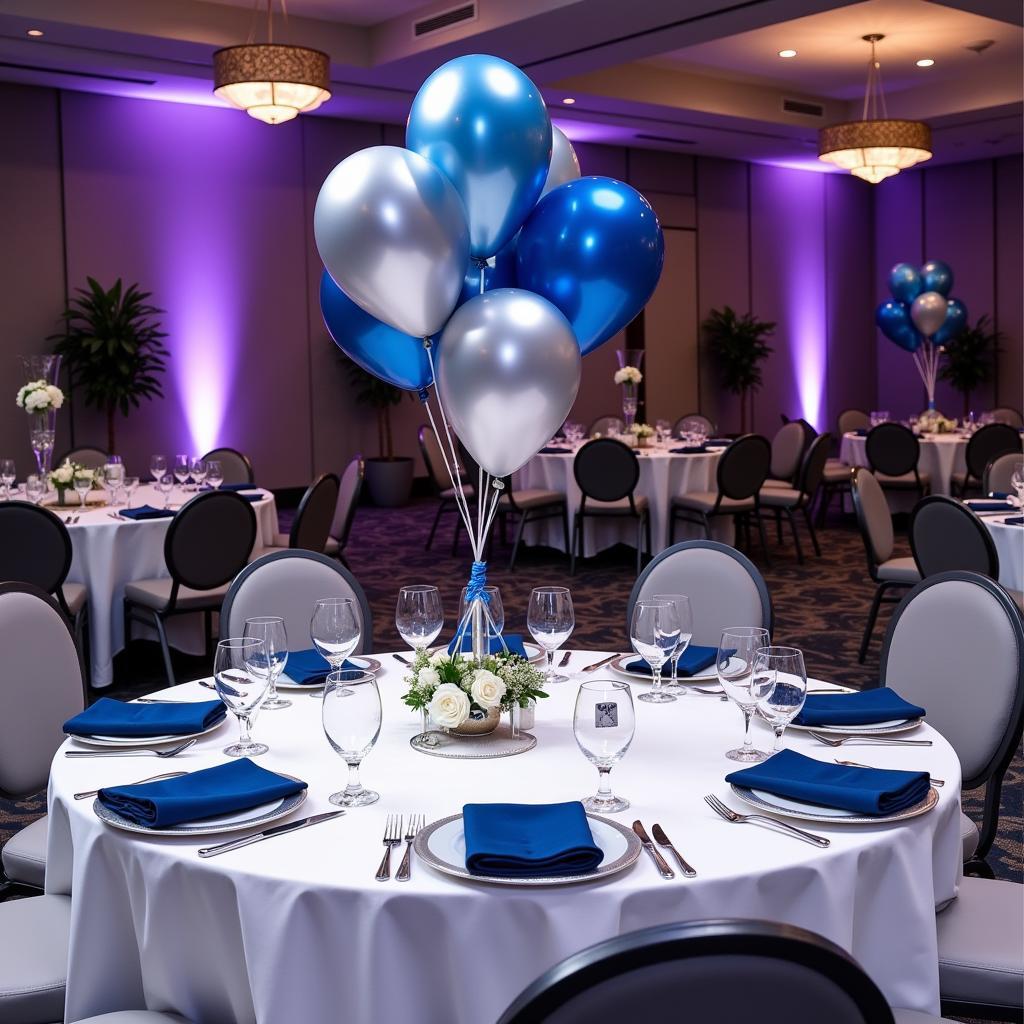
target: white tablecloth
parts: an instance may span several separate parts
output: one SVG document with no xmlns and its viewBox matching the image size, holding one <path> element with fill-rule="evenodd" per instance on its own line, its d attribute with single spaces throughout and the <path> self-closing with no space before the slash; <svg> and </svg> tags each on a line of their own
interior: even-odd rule
<svg viewBox="0 0 1024 1024">
<path fill-rule="evenodd" d="M 956 435 L 929 435 L 920 437 L 920 454 L 918 464 L 919 472 L 928 473 L 931 481 L 931 494 L 951 494 L 951 477 L 954 472 L 965 473 L 966 467 L 965 457 L 967 438 Z M 843 434 L 840 450 L 840 460 L 849 466 L 867 466 L 866 447 L 866 438 L 851 432 Z"/>
<path fill-rule="evenodd" d="M 1020 518 L 1021 512 L 1003 516 L 982 515 L 981 519 L 991 534 L 999 557 L 999 582 L 1007 589 L 1020 592 L 1024 591 L 1024 526 L 1016 525 L 1006 525 L 1004 521 L 1011 518 Z"/>
<path fill-rule="evenodd" d="M 677 440 L 674 444 L 637 450 L 640 461 L 640 476 L 635 493 L 648 499 L 650 506 L 653 556 L 667 547 L 669 542 L 669 516 L 671 499 L 686 492 L 716 491 L 716 466 L 723 449 L 692 455 L 671 454 L 669 448 L 681 446 Z M 558 454 L 539 454 L 529 461 L 516 476 L 515 485 L 517 489 L 538 488 L 563 492 L 568 496 L 570 535 L 574 516 L 580 504 L 581 494 L 573 473 L 574 450 Z M 584 540 L 584 556 L 591 556 L 618 543 L 636 544 L 636 529 L 634 521 L 588 518 L 585 523 Z M 564 541 L 560 520 L 552 518 L 527 527 L 523 538 L 527 544 L 542 544 L 564 551 Z M 727 543 L 734 543 L 733 518 L 723 515 L 712 520 L 713 538 Z M 701 528 L 680 520 L 676 524 L 675 541 L 705 536 Z"/>
<path fill-rule="evenodd" d="M 94 687 L 107 687 L 113 680 L 113 658 L 124 646 L 123 597 L 125 584 L 137 580 L 169 576 L 164 559 L 164 540 L 171 519 L 132 521 L 113 518 L 108 507 L 88 508 L 76 524 L 68 526 L 73 548 L 73 559 L 68 579 L 88 586 L 91 682 Z M 278 528 L 275 500 L 270 492 L 264 492 L 264 499 L 254 504 L 258 526 L 256 546 L 272 544 Z M 171 643 L 183 649 L 202 650 L 201 634 L 196 633 L 194 616 L 181 616 L 169 621 L 168 636 Z M 146 504 L 162 508 L 164 497 L 151 485 L 142 485 L 132 498 L 133 508 Z M 135 624 L 133 635 L 145 635 L 143 626 Z M 172 505 L 182 499 L 177 488 L 172 496 Z M 55 509 L 64 518 L 68 513 L 61 509 Z"/>
<path fill-rule="evenodd" d="M 833 839 L 827 851 L 761 828 L 729 824 L 714 815 L 701 798 L 711 791 L 740 808 L 723 779 L 734 766 L 722 753 L 741 739 L 741 714 L 730 704 L 692 694 L 670 705 L 636 704 L 636 741 L 612 775 L 613 789 L 633 802 L 618 820 L 662 824 L 699 876 L 664 882 L 648 858 L 604 882 L 539 889 L 492 887 L 443 877 L 415 860 L 410 883 L 374 882 L 386 814 L 420 812 L 430 821 L 458 811 L 466 801 L 546 802 L 581 798 L 596 790 L 597 774 L 575 745 L 571 724 L 576 684 L 563 684 L 537 709 L 537 748 L 522 756 L 470 762 L 424 756 L 408 746 L 420 719 L 400 702 L 400 666 L 384 655 L 382 733 L 362 768 L 363 783 L 381 792 L 380 802 L 335 820 L 207 860 L 199 860 L 195 849 L 216 840 L 144 839 L 106 827 L 71 793 L 178 768 L 194 769 L 222 762 L 221 748 L 236 735 L 232 721 L 171 763 L 147 757 L 71 760 L 58 751 L 51 774 L 47 890 L 73 894 L 66 1020 L 128 1007 L 175 1010 L 197 1024 L 306 1021 L 490 1024 L 529 982 L 562 958 L 605 938 L 655 924 L 687 919 L 741 917 L 786 921 L 819 932 L 853 953 L 895 1005 L 936 1013 L 938 1006 L 935 906 L 955 897 L 960 872 L 959 763 L 944 739 L 924 725 L 916 734 L 933 738 L 933 748 L 862 746 L 847 749 L 849 758 L 880 766 L 927 769 L 946 782 L 934 811 L 901 824 L 876 827 L 806 826 Z M 326 797 L 344 783 L 345 768 L 321 732 L 319 703 L 301 694 L 287 710 L 260 713 L 254 734 L 272 747 L 260 764 L 301 776 L 310 785 L 301 816 L 331 809 Z M 829 761 L 835 751 L 792 731 L 786 744 Z M 192 682 L 174 690 L 175 696 L 210 697 Z M 575 654 L 570 667 L 578 669 L 601 655 Z M 759 726 L 754 738 L 767 745 L 771 734 Z"/>
</svg>

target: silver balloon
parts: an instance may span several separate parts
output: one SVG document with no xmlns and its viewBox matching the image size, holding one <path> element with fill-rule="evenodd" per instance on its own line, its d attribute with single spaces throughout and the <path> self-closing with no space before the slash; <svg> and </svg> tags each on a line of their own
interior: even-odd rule
<svg viewBox="0 0 1024 1024">
<path fill-rule="evenodd" d="M 440 339 L 437 367 L 437 390 L 453 427 L 474 459 L 492 476 L 503 477 L 516 471 L 547 443 L 568 415 L 580 385 L 581 351 L 568 321 L 554 305 L 532 292 L 509 287 L 486 292 L 462 305 L 449 321 Z"/>
<path fill-rule="evenodd" d="M 552 154 L 547 177 L 542 193 L 541 198 L 553 189 L 570 181 L 581 177 L 581 170 L 577 155 L 568 137 L 556 126 L 552 123 Z"/>
<path fill-rule="evenodd" d="M 328 175 L 317 198 L 314 216 L 315 240 L 324 265 L 338 286 L 368 313 L 405 334 L 424 338 L 440 330 L 457 304 L 469 258 L 469 234 L 462 202 L 454 187 L 434 165 L 417 154 L 398 147 L 382 146 L 361 150 L 342 161 Z"/>
<path fill-rule="evenodd" d="M 911 309 L 911 318 L 918 331 L 926 337 L 931 337 L 942 327 L 946 319 L 948 303 L 946 297 L 935 291 L 921 293 L 914 299 Z"/>
</svg>

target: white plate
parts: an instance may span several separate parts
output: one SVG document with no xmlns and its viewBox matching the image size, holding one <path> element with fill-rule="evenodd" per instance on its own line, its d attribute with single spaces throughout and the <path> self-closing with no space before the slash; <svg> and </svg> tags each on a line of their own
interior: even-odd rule
<svg viewBox="0 0 1024 1024">
<path fill-rule="evenodd" d="M 534 643 L 524 641 L 523 645 L 530 663 L 542 662 L 545 657 L 543 649 Z M 432 655 L 442 651 L 447 651 L 447 645 L 440 645 L 430 648 L 429 653 Z M 562 652 L 556 652 L 556 661 L 560 654 Z"/>
<path fill-rule="evenodd" d="M 303 803 L 309 790 L 304 789 L 296 793 L 255 807 L 225 815 L 213 817 L 194 822 L 187 822 L 161 829 L 143 826 L 124 818 L 95 800 L 93 806 L 94 813 L 105 823 L 117 828 L 134 833 L 157 836 L 186 836 L 219 834 L 247 830 L 259 825 L 269 824 L 289 814 Z M 283 773 L 277 773 L 286 778 L 301 781 Z"/>
<path fill-rule="evenodd" d="M 74 741 L 88 746 L 107 747 L 147 747 L 157 744 L 165 744 L 181 743 L 193 738 L 203 736 L 221 727 L 228 718 L 226 716 L 205 729 L 193 733 L 139 737 L 118 737 L 97 735 L 93 736 L 70 736 Z"/>
<path fill-rule="evenodd" d="M 809 726 L 792 723 L 788 728 L 803 731 L 811 731 L 839 735 L 866 735 L 899 733 L 915 729 L 924 721 L 922 717 L 912 719 L 902 719 L 862 725 L 849 724 L 841 726 Z"/>
<path fill-rule="evenodd" d="M 881 824 L 902 821 L 928 812 L 938 803 L 938 794 L 934 787 L 930 787 L 926 796 L 918 803 L 902 811 L 887 815 L 866 815 L 794 800 L 762 791 L 750 789 L 732 784 L 731 789 L 740 800 L 758 809 L 772 812 L 781 816 L 806 820 L 828 822 L 836 824 Z"/>
<path fill-rule="evenodd" d="M 622 655 L 610 663 L 608 667 L 614 671 L 630 679 L 650 683 L 653 679 L 649 673 L 631 671 L 626 668 L 627 664 L 641 657 L 636 654 Z M 685 685 L 689 682 L 698 682 L 708 680 L 717 680 L 717 666 L 713 663 L 712 665 L 691 676 L 680 677 L 676 680 L 680 685 Z M 662 672 L 662 680 L 663 684 L 671 680 L 671 667 L 665 666 Z M 728 667 L 737 668 L 740 662 L 740 658 L 731 658 Z"/>
<path fill-rule="evenodd" d="M 602 862 L 595 870 L 566 876 L 515 879 L 470 874 L 465 865 L 466 851 L 462 815 L 457 814 L 432 823 L 419 831 L 414 842 L 415 851 L 420 860 L 442 873 L 477 882 L 508 886 L 549 886 L 597 880 L 621 871 L 635 863 L 642 850 L 642 845 L 631 829 L 602 816 L 587 814 L 594 842 L 605 853 Z"/>
<path fill-rule="evenodd" d="M 286 672 L 279 677 L 276 685 L 278 690 L 292 690 L 297 691 L 304 690 L 312 692 L 324 688 L 322 683 L 297 683 L 290 679 Z M 365 656 L 356 656 L 346 659 L 358 669 L 375 675 L 381 669 L 381 663 L 376 659 Z"/>
</svg>

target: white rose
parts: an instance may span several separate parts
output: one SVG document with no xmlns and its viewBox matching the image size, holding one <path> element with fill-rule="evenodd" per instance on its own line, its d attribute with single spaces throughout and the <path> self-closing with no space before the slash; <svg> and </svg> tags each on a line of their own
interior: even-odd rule
<svg viewBox="0 0 1024 1024">
<path fill-rule="evenodd" d="M 63 392 L 57 387 L 52 385 L 48 385 L 45 390 L 49 398 L 50 403 L 54 409 L 59 409 L 63 403 L 64 397 Z"/>
<path fill-rule="evenodd" d="M 499 706 L 506 691 L 506 685 L 500 677 L 489 671 L 481 669 L 474 672 L 471 690 L 473 701 L 480 707 L 489 709 Z"/>
<path fill-rule="evenodd" d="M 417 676 L 418 684 L 425 687 L 436 687 L 440 682 L 440 677 L 435 668 L 425 667 L 419 670 Z"/>
<path fill-rule="evenodd" d="M 447 728 L 456 728 L 461 725 L 467 720 L 470 710 L 470 700 L 466 693 L 454 684 L 447 683 L 441 685 L 436 689 L 429 705 L 430 718 L 437 724 Z"/>
<path fill-rule="evenodd" d="M 446 649 L 442 647 L 442 648 L 435 652 L 430 658 L 430 664 L 436 666 L 451 660 Z"/>
<path fill-rule="evenodd" d="M 73 477 L 74 473 L 73 467 L 67 461 L 51 473 L 51 479 L 56 482 L 61 483 L 70 483 Z"/>
</svg>

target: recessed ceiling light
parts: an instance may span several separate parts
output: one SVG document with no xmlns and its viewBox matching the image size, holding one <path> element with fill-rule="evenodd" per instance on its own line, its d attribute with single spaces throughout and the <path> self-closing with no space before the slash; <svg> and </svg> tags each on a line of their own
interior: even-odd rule
<svg viewBox="0 0 1024 1024">
<path fill-rule="evenodd" d="M 793 49 L 785 49 L 778 51 L 778 56 L 782 58 L 792 58 L 797 56 L 797 51 Z"/>
<path fill-rule="evenodd" d="M 916 66 L 924 68 L 933 66 L 935 62 L 934 59 L 928 58 L 924 58 L 916 61 Z"/>
<path fill-rule="evenodd" d="M 27 30 L 27 35 L 31 37 L 42 37 L 44 34 L 43 30 L 34 28 Z"/>
<path fill-rule="evenodd" d="M 570 105 L 574 104 L 576 102 L 575 98 L 571 97 L 566 97 L 562 99 L 563 104 Z"/>
</svg>

